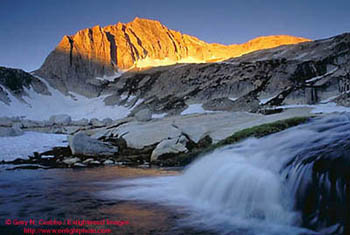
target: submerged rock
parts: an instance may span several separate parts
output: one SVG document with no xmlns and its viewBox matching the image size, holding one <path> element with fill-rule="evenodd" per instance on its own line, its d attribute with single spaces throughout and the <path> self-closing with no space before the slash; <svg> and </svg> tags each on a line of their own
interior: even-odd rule
<svg viewBox="0 0 350 235">
<path fill-rule="evenodd" d="M 73 154 L 74 155 L 95 156 L 112 156 L 117 153 L 118 153 L 118 147 L 114 146 L 111 145 L 92 138 L 81 132 L 73 136 L 68 136 L 69 146 Z"/>
</svg>

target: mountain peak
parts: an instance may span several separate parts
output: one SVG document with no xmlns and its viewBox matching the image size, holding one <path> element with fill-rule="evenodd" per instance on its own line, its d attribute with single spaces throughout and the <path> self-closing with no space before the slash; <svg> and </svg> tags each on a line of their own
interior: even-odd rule
<svg viewBox="0 0 350 235">
<path fill-rule="evenodd" d="M 114 74 L 116 71 L 173 64 L 178 63 L 197 63 L 217 61 L 223 60 L 239 56 L 257 50 L 265 49 L 287 44 L 291 44 L 303 42 L 309 39 L 294 37 L 286 35 L 279 35 L 260 37 L 243 44 L 233 45 L 228 46 L 224 45 L 204 42 L 195 37 L 169 29 L 156 20 L 135 17 L 133 21 L 128 23 L 120 23 L 103 27 L 97 25 L 91 28 L 84 29 L 79 31 L 74 35 L 64 37 L 55 49 L 46 59 L 43 65 L 38 71 L 42 76 L 55 78 L 59 78 L 64 81 L 68 79 L 73 80 L 86 80 L 97 77 Z"/>
<path fill-rule="evenodd" d="M 145 18 L 135 17 L 133 21 L 131 22 L 149 22 L 147 23 L 151 22 L 156 23 L 161 23 L 157 20 L 149 19 Z"/>
</svg>

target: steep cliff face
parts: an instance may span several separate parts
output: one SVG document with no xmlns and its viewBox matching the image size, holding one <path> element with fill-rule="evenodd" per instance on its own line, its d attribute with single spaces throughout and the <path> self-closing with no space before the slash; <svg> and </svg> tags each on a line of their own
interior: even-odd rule
<svg viewBox="0 0 350 235">
<path fill-rule="evenodd" d="M 56 48 L 46 59 L 43 66 L 35 73 L 45 78 L 54 86 L 63 92 L 73 91 L 88 96 L 94 96 L 99 95 L 102 90 L 100 82 L 94 81 L 96 77 L 110 76 L 119 70 L 125 70 L 136 68 L 155 67 L 161 65 L 168 65 L 178 63 L 191 63 L 221 61 L 230 58 L 239 56 L 253 51 L 276 47 L 282 45 L 300 43 L 308 40 L 304 38 L 294 37 L 285 35 L 260 37 L 243 44 L 224 45 L 207 43 L 195 37 L 171 30 L 164 26 L 159 21 L 135 18 L 135 20 L 127 24 L 121 23 L 104 27 L 97 26 L 82 30 L 72 36 L 64 36 L 60 43 Z"/>
</svg>

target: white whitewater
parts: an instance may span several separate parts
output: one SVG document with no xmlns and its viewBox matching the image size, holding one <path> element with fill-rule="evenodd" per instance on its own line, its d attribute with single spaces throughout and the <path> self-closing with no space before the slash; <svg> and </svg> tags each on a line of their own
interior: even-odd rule
<svg viewBox="0 0 350 235">
<path fill-rule="evenodd" d="M 317 120 L 261 139 L 250 138 L 238 144 L 225 147 L 205 155 L 193 163 L 180 176 L 146 178 L 129 180 L 121 182 L 112 182 L 118 189 L 101 193 L 101 196 L 112 199 L 141 200 L 185 208 L 189 215 L 188 219 L 178 222 L 183 226 L 193 226 L 208 230 L 213 230 L 223 234 L 315 234 L 312 231 L 300 228 L 301 222 L 301 212 L 295 211 L 297 192 L 300 187 L 307 184 L 311 173 L 309 164 L 301 167 L 299 160 L 303 158 L 305 151 L 311 152 L 311 149 L 329 143 L 345 136 L 350 136 L 350 129 L 343 126 L 350 126 L 350 115 L 339 115 Z M 292 162 L 299 165 L 294 169 Z M 340 130 L 344 131 L 340 135 Z"/>
</svg>

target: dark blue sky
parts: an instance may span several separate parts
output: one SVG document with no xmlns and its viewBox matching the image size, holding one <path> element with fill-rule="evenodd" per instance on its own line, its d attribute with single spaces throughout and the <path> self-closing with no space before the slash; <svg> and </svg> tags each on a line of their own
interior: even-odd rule
<svg viewBox="0 0 350 235">
<path fill-rule="evenodd" d="M 65 34 L 73 34 L 80 29 L 93 26 L 98 24 L 102 26 L 123 22 L 130 22 L 135 16 L 159 20 L 168 27 L 197 37 L 204 41 L 228 44 L 244 42 L 258 36 L 276 34 L 287 34 L 314 39 L 324 38 L 345 32 L 350 30 L 350 0 L 331 1 L 327 0 L 204 0 L 179 0 L 175 1 L 157 0 L 93 0 L 1 0 L 0 11 L 0 65 L 4 66 L 21 68 L 27 71 L 37 69 L 43 62 L 45 58 Z"/>
</svg>

